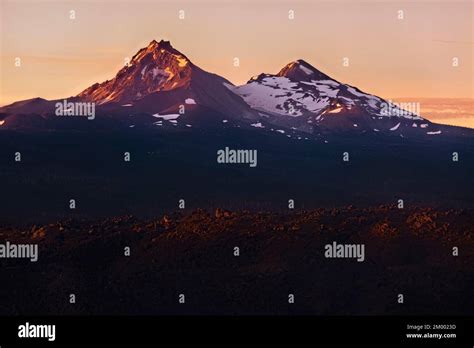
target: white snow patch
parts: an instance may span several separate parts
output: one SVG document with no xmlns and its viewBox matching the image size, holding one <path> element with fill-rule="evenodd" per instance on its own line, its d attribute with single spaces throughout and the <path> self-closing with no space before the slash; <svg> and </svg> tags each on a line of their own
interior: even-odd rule
<svg viewBox="0 0 474 348">
<path fill-rule="evenodd" d="M 283 130 L 277 129 L 279 130 L 275 130 L 278 132 L 283 134 L 286 132 Z"/>
<path fill-rule="evenodd" d="M 167 68 L 164 70 L 161 69 L 157 67 L 154 67 L 152 70 L 153 80 L 158 76 L 160 76 L 162 81 L 165 77 L 168 81 L 169 80 L 173 77 L 173 73 Z"/>
<path fill-rule="evenodd" d="M 156 67 L 152 69 L 153 79 L 155 79 L 159 72 L 159 68 Z"/>
<path fill-rule="evenodd" d="M 126 104 L 120 105 L 123 107 L 130 107 L 134 105 L 130 103 L 131 104 Z"/>
<path fill-rule="evenodd" d="M 425 134 L 432 135 L 437 135 L 442 133 L 442 131 L 440 130 L 438 131 L 434 131 L 428 132 Z"/>
<path fill-rule="evenodd" d="M 5 120 L 1 120 L 0 122 L 0 126 L 2 126 L 5 122 Z"/>
<path fill-rule="evenodd" d="M 371 108 L 375 109 L 377 108 L 379 103 L 379 99 L 375 97 L 369 96 L 367 102 L 368 104 Z"/>
<path fill-rule="evenodd" d="M 348 103 L 345 105 L 353 105 L 355 104 L 352 99 L 346 98 L 348 97 L 338 96 L 337 98 L 342 100 L 346 103 Z"/>
<path fill-rule="evenodd" d="M 347 91 L 354 95 L 354 96 L 361 97 L 367 97 L 370 96 L 364 93 L 358 92 L 354 87 L 350 86 L 348 86 Z"/>
<path fill-rule="evenodd" d="M 353 127 L 358 127 L 358 124 L 353 124 Z"/>
<path fill-rule="evenodd" d="M 311 70 L 304 66 L 300 64 L 299 67 L 305 74 L 310 75 L 313 73 Z"/>
<path fill-rule="evenodd" d="M 261 122 L 256 122 L 258 123 L 251 124 L 251 126 L 258 128 L 265 128 L 262 124 Z"/>
<path fill-rule="evenodd" d="M 341 85 L 337 82 L 333 80 L 320 80 L 317 82 L 321 83 L 333 86 L 333 87 L 337 87 Z"/>
<path fill-rule="evenodd" d="M 195 100 L 191 98 L 187 98 L 185 101 L 186 104 L 196 104 Z"/>
<path fill-rule="evenodd" d="M 426 124 L 421 124 L 420 128 L 421 127 L 422 128 L 426 128 L 430 125 Z"/>
<path fill-rule="evenodd" d="M 141 71 L 141 75 L 142 81 L 144 78 L 144 76 L 146 72 L 147 66 L 145 66 Z"/>
<path fill-rule="evenodd" d="M 390 127 L 390 131 L 394 131 L 398 129 L 401 123 L 399 122 L 398 124 L 391 128 Z"/>
<path fill-rule="evenodd" d="M 192 127 L 192 125 L 188 124 L 186 124 L 186 127 Z"/>
<path fill-rule="evenodd" d="M 337 82 L 329 80 L 322 80 L 318 81 L 312 80 L 311 82 L 301 81 L 301 83 L 307 85 L 316 87 L 318 94 L 322 97 L 326 97 L 335 98 L 337 95 L 339 91 Z"/>
<path fill-rule="evenodd" d="M 229 121 L 227 120 L 222 120 L 222 123 L 227 123 Z"/>
<path fill-rule="evenodd" d="M 173 120 L 177 119 L 180 115 L 181 114 L 171 114 L 161 115 L 157 113 L 152 115 L 155 117 L 160 118 L 166 120 Z"/>
<path fill-rule="evenodd" d="M 254 81 L 242 86 L 236 87 L 232 87 L 226 86 L 242 97 L 249 105 L 255 109 L 281 115 L 297 117 L 303 115 L 302 110 L 307 110 L 311 112 L 319 112 L 329 105 L 329 98 L 322 92 L 314 94 L 311 90 L 304 91 L 303 89 L 299 88 L 299 84 L 285 77 L 265 77 L 259 82 Z M 314 84 L 315 82 L 306 84 Z M 328 87 L 328 91 L 332 90 Z"/>
<path fill-rule="evenodd" d="M 413 123 L 412 126 L 413 128 L 417 128 L 419 126 L 415 123 Z"/>
<path fill-rule="evenodd" d="M 376 132 L 379 132 L 379 129 L 372 129 Z"/>
<path fill-rule="evenodd" d="M 132 128 L 136 126 L 135 125 L 131 125 L 128 127 Z"/>
</svg>

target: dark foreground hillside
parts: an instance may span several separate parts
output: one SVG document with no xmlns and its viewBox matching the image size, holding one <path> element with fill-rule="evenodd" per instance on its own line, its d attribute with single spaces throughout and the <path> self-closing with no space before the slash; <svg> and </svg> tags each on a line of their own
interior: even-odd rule
<svg viewBox="0 0 474 348">
<path fill-rule="evenodd" d="M 258 129 L 248 130 L 225 125 L 224 127 L 202 129 L 170 126 L 155 130 L 85 131 L 18 132 L 12 131 L 0 131 L 0 223 L 37 223 L 73 217 L 78 218 L 97 219 L 132 214 L 141 218 L 149 218 L 178 209 L 178 201 L 184 199 L 186 209 L 227 207 L 233 209 L 284 211 L 288 208 L 288 199 L 294 199 L 296 208 L 305 209 L 337 207 L 352 205 L 369 207 L 384 204 L 395 204 L 402 198 L 406 207 L 474 208 L 474 191 L 471 186 L 474 175 L 474 141 L 468 137 L 403 138 L 386 135 L 353 133 L 319 136 L 310 140 L 289 138 L 284 134 Z M 247 164 L 218 164 L 216 152 L 223 148 L 257 150 L 257 166 L 252 168 Z M 75 210 L 69 209 L 70 198 L 76 200 Z M 21 162 L 14 162 L 16 152 L 21 153 Z M 130 162 L 123 161 L 125 152 L 130 153 Z M 347 153 L 349 161 L 343 162 L 343 153 Z M 458 161 L 453 161 L 453 152 L 458 154 Z"/>
<path fill-rule="evenodd" d="M 209 211 L 199 210 L 187 213 L 177 213 L 146 220 L 128 216 L 92 221 L 74 219 L 20 228 L 4 225 L 0 230 L 0 241 L 39 243 L 40 252 L 38 262 L 3 260 L 0 264 L 0 314 L 293 314 L 340 315 L 351 314 L 471 314 L 474 308 L 474 212 L 470 210 L 399 209 L 387 206 L 370 208 L 323 209 L 285 213 Z M 324 245 L 334 241 L 341 243 L 365 243 L 365 262 L 358 262 L 354 259 L 328 259 L 324 257 Z M 404 304 L 397 304 L 397 294 L 404 294 Z M 76 294 L 76 304 L 69 304 L 70 293 Z M 186 303 L 178 304 L 178 294 L 184 294 Z M 451 256 L 454 246 L 459 247 L 459 257 Z M 295 295 L 295 304 L 288 304 L 289 293 Z M 124 249 L 127 245 L 132 253 L 124 257 Z M 240 248 L 240 256 L 234 256 L 234 247 Z"/>
</svg>

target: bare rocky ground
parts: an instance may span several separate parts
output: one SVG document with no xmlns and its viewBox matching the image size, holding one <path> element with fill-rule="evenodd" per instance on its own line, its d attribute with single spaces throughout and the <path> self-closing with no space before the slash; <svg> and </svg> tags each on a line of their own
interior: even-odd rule
<svg viewBox="0 0 474 348">
<path fill-rule="evenodd" d="M 40 253 L 38 261 L 2 259 L 0 263 L 0 315 L 89 314 L 166 314 L 302 314 L 319 315 L 472 314 L 474 310 L 474 210 L 399 209 L 387 205 L 371 208 L 323 209 L 282 213 L 216 210 L 175 213 L 146 221 L 128 216 L 93 221 L 71 220 L 20 228 L 6 226 L 0 227 L 0 242 L 39 243 Z M 365 262 L 358 262 L 354 259 L 328 259 L 324 257 L 324 245 L 334 241 L 341 243 L 365 243 Z M 178 304 L 178 296 L 182 292 L 186 297 L 186 304 Z M 404 294 L 404 304 L 397 304 L 397 294 Z M 76 294 L 76 304 L 69 304 L 70 293 Z M 288 304 L 289 293 L 295 294 L 295 304 Z M 452 256 L 452 249 L 459 247 L 459 257 Z M 123 254 L 127 245 L 132 253 L 128 257 Z M 240 247 L 240 256 L 234 256 L 234 247 Z"/>
</svg>

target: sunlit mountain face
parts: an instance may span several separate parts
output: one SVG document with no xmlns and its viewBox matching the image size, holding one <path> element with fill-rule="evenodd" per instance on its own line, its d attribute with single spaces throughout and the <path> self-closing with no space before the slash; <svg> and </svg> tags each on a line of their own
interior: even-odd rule
<svg viewBox="0 0 474 348">
<path fill-rule="evenodd" d="M 158 42 L 154 40 L 148 46 L 143 48 L 134 55 L 130 62 L 125 67 L 121 69 L 113 79 L 99 84 L 99 83 L 93 85 L 82 92 L 77 96 L 89 100 L 94 101 L 100 104 L 111 102 L 117 102 L 126 103 L 155 92 L 166 91 L 183 87 L 189 87 L 191 79 L 191 73 L 192 69 L 191 64 L 185 56 L 173 48 L 169 42 L 162 41 Z"/>
<path fill-rule="evenodd" d="M 341 133 L 408 138 L 434 138 L 448 136 L 469 136 L 469 130 L 436 124 L 423 117 L 419 102 L 399 103 L 379 97 L 332 78 L 302 59 L 288 63 L 276 74 L 262 73 L 253 77 L 245 84 L 236 86 L 221 76 L 204 70 L 192 63 L 188 57 L 173 47 L 170 42 L 153 40 L 145 47 L 139 50 L 125 66 L 110 80 L 95 83 L 74 97 L 67 99 L 51 101 L 39 98 L 17 102 L 0 108 L 2 129 L 59 129 L 72 126 L 70 120 L 57 117 L 57 106 L 63 104 L 71 107 L 94 104 L 94 115 L 97 106 L 97 121 L 86 126 L 83 122 L 79 127 L 155 128 L 170 125 L 174 127 L 240 127 L 253 129 L 261 133 L 276 132 L 297 140 L 311 140 L 326 141 L 328 136 Z"/>
</svg>

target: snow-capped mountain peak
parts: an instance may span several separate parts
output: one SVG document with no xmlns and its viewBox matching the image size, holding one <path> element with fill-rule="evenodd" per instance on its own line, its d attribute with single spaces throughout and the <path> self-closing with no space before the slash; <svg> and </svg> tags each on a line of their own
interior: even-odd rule
<svg viewBox="0 0 474 348">
<path fill-rule="evenodd" d="M 402 120 L 406 122 L 425 121 L 421 116 L 414 112 L 402 109 L 394 103 L 373 95 L 365 93 L 354 87 L 341 83 L 318 70 L 304 60 L 300 59 L 287 64 L 276 74 L 260 74 L 249 80 L 247 84 L 235 87 L 231 87 L 234 92 L 242 97 L 250 106 L 266 116 L 269 122 L 283 125 L 297 124 L 300 128 L 302 124 L 308 124 L 312 128 L 344 123 L 349 129 L 353 129 L 353 124 L 367 124 L 366 130 L 383 129 L 391 130 L 395 124 Z M 387 123 L 385 127 L 380 126 L 380 122 Z M 364 128 L 357 126 L 359 131 Z"/>
<path fill-rule="evenodd" d="M 189 86 L 192 72 L 192 64 L 186 56 L 172 47 L 169 41 L 162 41 L 158 42 L 154 40 L 147 46 L 141 49 L 133 56 L 130 62 L 119 71 L 115 77 L 100 84 L 95 84 L 83 91 L 77 96 L 84 99 L 94 101 L 100 104 L 111 102 L 127 103 L 155 92 L 168 91 L 183 87 Z"/>
<path fill-rule="evenodd" d="M 233 86 L 230 82 L 215 74 L 209 73 L 195 65 L 183 54 L 174 48 L 169 41 L 159 41 L 153 40 L 134 55 L 129 63 L 120 70 L 113 79 L 92 85 L 77 96 L 82 100 L 95 102 L 99 105 L 114 103 L 127 107 L 130 112 L 136 111 L 156 114 L 162 111 L 176 113 L 183 105 L 187 105 L 187 112 L 202 107 L 236 118 L 246 118 L 253 119 L 257 118 L 257 112 L 253 110 L 238 96 L 225 86 Z"/>
<path fill-rule="evenodd" d="M 173 48 L 170 42 L 162 40 L 158 42 L 153 39 L 147 47 L 143 48 L 136 53 L 133 57 L 131 61 L 131 65 L 139 63 L 148 57 L 153 60 L 165 59 L 166 56 L 170 56 L 170 58 L 174 58 L 180 67 L 185 67 L 189 62 L 188 58 L 180 52 Z"/>
</svg>

